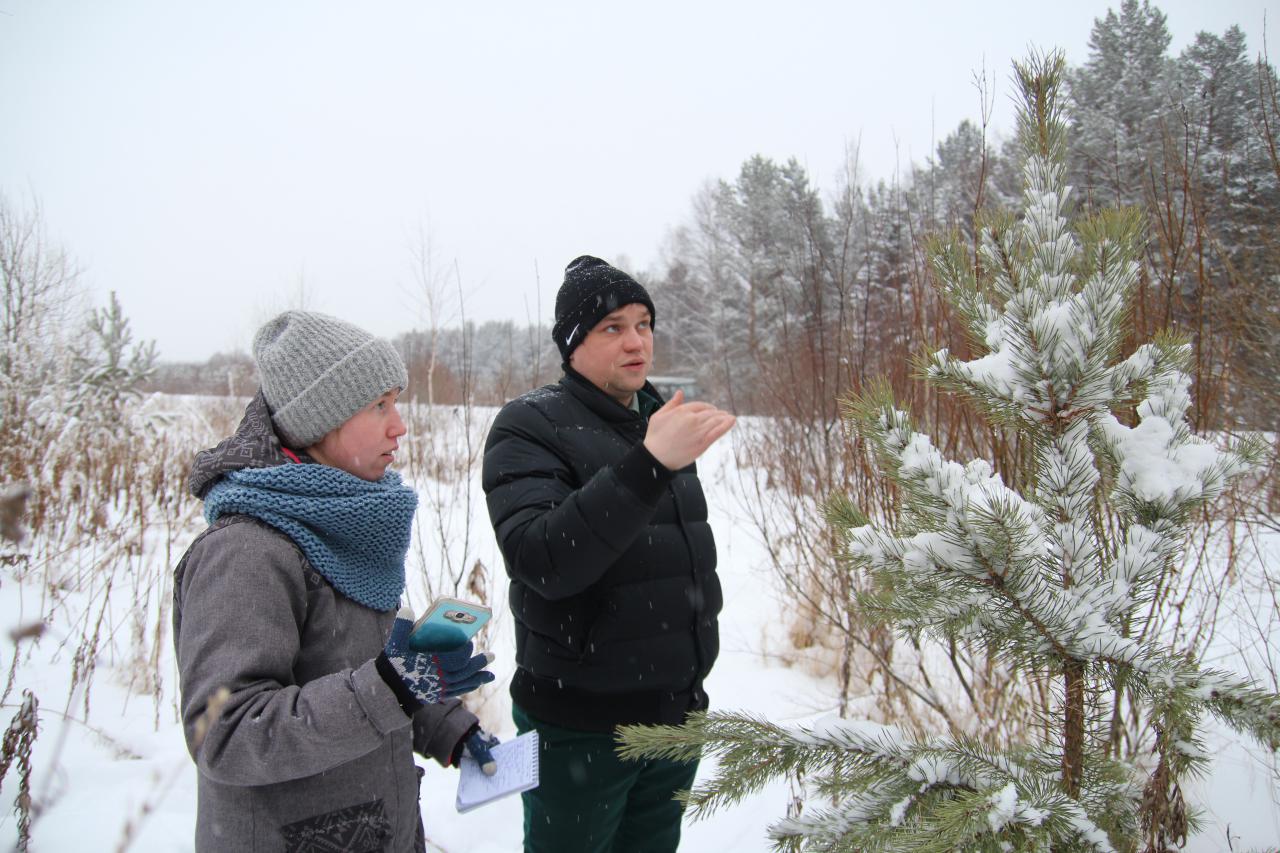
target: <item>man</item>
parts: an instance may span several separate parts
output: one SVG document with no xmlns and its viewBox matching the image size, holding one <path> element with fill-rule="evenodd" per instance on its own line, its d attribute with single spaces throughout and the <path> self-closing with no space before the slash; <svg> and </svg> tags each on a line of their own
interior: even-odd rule
<svg viewBox="0 0 1280 853">
<path fill-rule="evenodd" d="M 571 261 L 556 299 L 553 337 L 564 361 L 560 383 L 531 391 L 507 404 L 496 417 L 485 447 L 483 479 L 490 515 L 511 578 L 510 601 L 515 623 L 518 669 L 512 680 L 513 715 L 519 731 L 538 730 L 542 745 L 539 788 L 524 794 L 525 851 L 674 851 L 679 843 L 681 809 L 672 794 L 692 786 L 697 762 L 622 762 L 614 752 L 613 731 L 620 724 L 681 724 L 688 713 L 709 706 L 702 684 L 718 653 L 717 615 L 722 604 L 714 542 L 694 461 L 734 425 L 734 417 L 704 402 L 685 402 L 680 391 L 666 404 L 647 380 L 653 361 L 654 306 L 643 286 L 595 256 Z"/>
</svg>

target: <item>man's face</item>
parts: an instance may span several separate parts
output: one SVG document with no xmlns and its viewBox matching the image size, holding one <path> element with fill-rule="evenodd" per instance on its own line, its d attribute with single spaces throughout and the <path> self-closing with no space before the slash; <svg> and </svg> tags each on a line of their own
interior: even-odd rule
<svg viewBox="0 0 1280 853">
<path fill-rule="evenodd" d="M 308 453 L 317 461 L 343 470 L 357 477 L 370 481 L 379 481 L 393 460 L 399 438 L 407 432 L 396 406 L 399 390 L 392 389 L 359 411 L 341 425 L 328 433 L 308 449 Z"/>
<path fill-rule="evenodd" d="M 643 387 L 652 365 L 653 341 L 649 308 L 640 303 L 630 303 L 607 315 L 589 331 L 583 341 L 570 355 L 569 365 L 624 406 L 629 406 L 635 393 Z"/>
</svg>

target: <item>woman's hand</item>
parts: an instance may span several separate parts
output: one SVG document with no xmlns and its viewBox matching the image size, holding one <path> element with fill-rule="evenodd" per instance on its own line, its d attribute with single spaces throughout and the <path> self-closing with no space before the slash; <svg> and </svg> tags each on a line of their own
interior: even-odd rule
<svg viewBox="0 0 1280 853">
<path fill-rule="evenodd" d="M 489 652 L 474 654 L 471 641 L 450 651 L 418 651 L 411 648 L 409 642 L 414 613 L 408 608 L 400 608 L 384 650 L 376 660 L 378 672 L 395 694 L 405 712 L 410 715 L 423 706 L 464 694 L 494 680 L 495 676 L 485 669 L 495 657 Z"/>
</svg>

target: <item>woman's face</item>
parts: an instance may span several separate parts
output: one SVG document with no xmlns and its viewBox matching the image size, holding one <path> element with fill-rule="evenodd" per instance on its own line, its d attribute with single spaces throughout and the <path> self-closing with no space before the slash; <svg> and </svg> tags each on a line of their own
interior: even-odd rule
<svg viewBox="0 0 1280 853">
<path fill-rule="evenodd" d="M 362 409 L 307 449 L 308 454 L 318 462 L 338 468 L 364 480 L 375 481 L 381 479 L 389 465 L 393 462 L 399 439 L 407 431 L 396 407 L 400 389 L 392 389 Z"/>
</svg>

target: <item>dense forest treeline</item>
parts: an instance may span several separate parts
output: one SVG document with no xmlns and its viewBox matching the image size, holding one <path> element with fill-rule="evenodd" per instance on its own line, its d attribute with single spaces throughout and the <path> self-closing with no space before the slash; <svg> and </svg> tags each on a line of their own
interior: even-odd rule
<svg viewBox="0 0 1280 853">
<path fill-rule="evenodd" d="M 972 242 L 976 221 L 1017 206 L 1022 164 L 1010 143 L 997 148 L 983 124 L 965 121 L 938 144 L 935 156 L 898 180 L 859 185 L 855 170 L 825 198 L 800 164 L 752 157 L 734 180 L 711 184 L 694 199 L 694 214 L 668 245 L 663 269 L 650 281 L 664 310 L 662 337 L 667 357 L 698 372 L 704 387 L 741 411 L 833 413 L 836 397 L 885 375 L 900 392 L 911 359 L 927 338 L 952 338 L 953 324 L 936 296 L 923 252 L 932 236 L 958 231 Z M 1137 337 L 1168 327 L 1188 337 L 1196 348 L 1197 427 L 1271 426 L 1277 413 L 1280 267 L 1276 76 L 1265 59 L 1251 60 L 1241 30 L 1201 34 L 1179 55 L 1171 58 L 1165 17 L 1154 6 L 1130 0 L 1094 24 L 1087 63 L 1069 73 L 1069 105 L 1073 143 L 1069 180 L 1084 211 L 1110 206 L 1139 206 L 1150 221 L 1142 282 L 1133 310 Z"/>
</svg>

